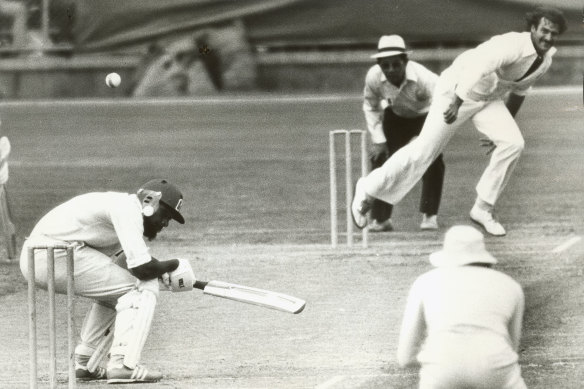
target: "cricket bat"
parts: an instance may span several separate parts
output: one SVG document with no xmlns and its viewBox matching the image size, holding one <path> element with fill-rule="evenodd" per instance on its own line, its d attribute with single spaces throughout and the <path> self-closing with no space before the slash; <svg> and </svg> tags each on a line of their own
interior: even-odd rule
<svg viewBox="0 0 584 389">
<path fill-rule="evenodd" d="M 304 309 L 306 302 L 301 299 L 281 293 L 255 288 L 215 280 L 213 281 L 196 281 L 193 286 L 204 291 L 202 293 L 214 296 L 224 298 L 286 312 L 296 314 L 300 313 Z"/>
</svg>

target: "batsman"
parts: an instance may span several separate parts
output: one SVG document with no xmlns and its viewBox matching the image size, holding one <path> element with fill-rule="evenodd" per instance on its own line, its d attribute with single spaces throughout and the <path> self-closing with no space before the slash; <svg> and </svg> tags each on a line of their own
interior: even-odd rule
<svg viewBox="0 0 584 389">
<path fill-rule="evenodd" d="M 140 356 L 149 333 L 161 284 L 171 290 L 192 289 L 196 280 L 188 261 L 181 259 L 157 260 L 150 255 L 146 242 L 155 239 L 158 233 L 173 220 L 181 224 L 185 222 L 180 210 L 183 203 L 183 195 L 177 187 L 164 179 L 153 179 L 142 185 L 136 193 L 96 192 L 79 195 L 53 209 L 40 219 L 24 243 L 20 260 L 20 267 L 25 278 L 34 277 L 36 284 L 43 288 L 47 288 L 47 258 L 44 250 L 38 250 L 35 254 L 36 264 L 35 275 L 27 274 L 27 251 L 28 246 L 58 244 L 75 244 L 74 255 L 75 294 L 94 301 L 84 320 L 80 334 L 80 341 L 75 350 L 76 377 L 80 380 L 106 380 L 110 383 L 154 382 L 162 379 L 162 374 L 139 364 Z M 64 250 L 55 252 L 55 289 L 57 293 L 66 293 L 67 270 Z M 109 353 L 110 358 L 106 365 L 104 359 Z"/>
</svg>

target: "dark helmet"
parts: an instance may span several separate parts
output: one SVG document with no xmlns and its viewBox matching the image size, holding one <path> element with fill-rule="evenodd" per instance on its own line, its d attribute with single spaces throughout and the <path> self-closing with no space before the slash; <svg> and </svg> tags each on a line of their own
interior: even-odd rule
<svg viewBox="0 0 584 389">
<path fill-rule="evenodd" d="M 144 212 L 148 206 L 155 208 L 148 210 L 150 215 L 155 212 L 158 206 L 157 202 L 162 202 L 169 210 L 171 212 L 172 218 L 181 224 L 185 223 L 184 217 L 179 213 L 183 203 L 183 196 L 178 188 L 164 179 L 154 179 L 143 184 L 137 193 L 139 198 L 143 205 Z M 149 194 L 153 192 L 160 193 L 158 201 L 151 202 L 152 198 Z M 150 216 L 145 212 L 143 213 L 147 216 Z"/>
</svg>

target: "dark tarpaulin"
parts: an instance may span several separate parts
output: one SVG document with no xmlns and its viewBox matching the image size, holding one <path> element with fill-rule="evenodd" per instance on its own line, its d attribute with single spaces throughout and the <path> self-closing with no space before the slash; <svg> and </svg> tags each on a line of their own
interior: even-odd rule
<svg viewBox="0 0 584 389">
<path fill-rule="evenodd" d="M 524 18 L 526 12 L 533 10 L 534 5 L 520 0 L 368 0 L 364 1 L 344 0 L 308 0 L 291 5 L 285 10 L 276 9 L 270 12 L 245 18 L 250 39 L 260 44 L 287 43 L 307 44 L 321 42 L 377 42 L 380 35 L 395 33 L 400 34 L 410 43 L 451 42 L 455 43 L 480 42 L 494 35 L 510 31 L 522 31 L 527 27 Z M 570 38 L 584 39 L 584 32 L 581 21 L 582 15 L 580 7 L 576 11 L 575 4 L 578 0 L 564 0 L 564 6 L 559 0 L 548 0 L 549 4 L 560 8 L 568 19 L 570 27 L 567 34 L 561 39 Z"/>
<path fill-rule="evenodd" d="M 275 8 L 281 9 L 292 3 L 298 2 L 303 0 L 245 0 L 239 1 L 227 0 L 85 0 L 78 0 L 76 7 L 76 20 L 74 30 L 76 48 L 80 50 L 101 50 L 138 44 L 170 35 L 185 33 L 205 27 L 222 23 L 254 14 L 260 14 Z"/>
<path fill-rule="evenodd" d="M 75 33 L 77 50 L 104 50 L 127 47 L 160 38 L 187 33 L 201 28 L 239 18 L 244 21 L 249 39 L 253 45 L 319 45 L 343 43 L 375 43 L 381 34 L 398 33 L 412 44 L 440 42 L 464 43 L 481 41 L 495 34 L 511 31 L 521 31 L 526 27 L 522 16 L 535 6 L 522 0 L 273 0 L 78 0 Z M 538 3 L 552 5 L 563 10 L 569 22 L 569 30 L 562 40 L 575 41 L 584 39 L 581 6 L 576 6 L 577 0 L 545 0 Z"/>
</svg>

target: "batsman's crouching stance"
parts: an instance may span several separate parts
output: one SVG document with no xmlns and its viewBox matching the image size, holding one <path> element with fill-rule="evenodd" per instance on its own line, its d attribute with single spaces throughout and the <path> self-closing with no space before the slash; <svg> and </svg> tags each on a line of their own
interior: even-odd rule
<svg viewBox="0 0 584 389">
<path fill-rule="evenodd" d="M 21 271 L 27 279 L 27 247 L 37 245 L 75 243 L 75 294 L 95 300 L 84 320 L 80 335 L 81 340 L 75 349 L 76 375 L 79 380 L 107 379 L 109 383 L 154 382 L 163 378 L 161 373 L 147 369 L 139 364 L 140 356 L 149 332 L 161 283 L 168 289 L 178 290 L 177 279 L 181 279 L 181 285 L 191 289 L 195 279 L 191 268 L 187 260 L 175 259 L 160 261 L 152 257 L 144 239 L 152 240 L 173 219 L 184 225 L 184 219 L 180 212 L 183 199 L 182 193 L 172 184 L 162 178 L 146 182 L 135 194 L 112 192 L 97 192 L 80 195 L 54 208 L 39 221 L 24 244 L 20 261 Z M 64 252 L 55 251 L 55 288 L 58 293 L 66 293 L 66 264 Z M 40 250 L 35 254 L 36 262 L 35 279 L 38 286 L 47 288 L 47 264 L 45 252 Z M 102 362 L 108 353 L 111 358 L 104 369 Z"/>
</svg>

